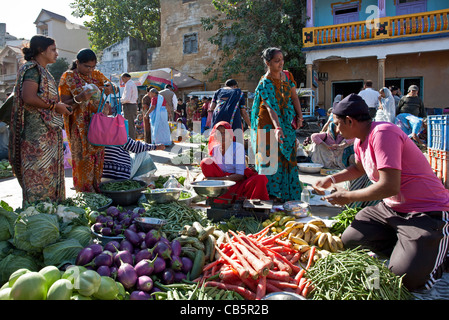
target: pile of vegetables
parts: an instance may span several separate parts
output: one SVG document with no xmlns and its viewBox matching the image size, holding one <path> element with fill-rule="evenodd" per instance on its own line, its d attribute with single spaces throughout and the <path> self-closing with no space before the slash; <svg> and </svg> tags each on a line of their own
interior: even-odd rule
<svg viewBox="0 0 449 320">
<path fill-rule="evenodd" d="M 186 278 L 192 267 L 193 263 L 189 258 L 181 256 L 181 245 L 177 240 L 170 241 L 165 237 L 159 229 L 152 229 L 147 232 L 130 230 L 132 228 L 127 228 L 124 233 L 124 239 L 120 241 L 110 241 L 103 246 L 99 244 L 92 244 L 81 250 L 76 260 L 76 265 L 92 268 L 102 276 L 107 276 L 121 283 L 127 291 L 130 291 L 130 300 L 145 300 L 154 299 L 151 295 L 156 289 L 154 286 L 154 281 L 158 281 L 164 284 L 172 284 Z"/>
<path fill-rule="evenodd" d="M 337 234 L 342 234 L 347 227 L 351 224 L 355 217 L 355 215 L 363 208 L 351 208 L 345 205 L 345 209 L 341 211 L 338 215 L 332 218 L 335 222 L 330 229 L 332 233 Z"/>
<path fill-rule="evenodd" d="M 288 221 L 292 221 L 295 220 L 295 216 L 289 215 L 284 211 L 278 211 L 276 212 L 271 212 L 267 220 L 263 221 L 262 226 L 265 227 L 268 225 L 271 225 L 271 232 L 276 234 L 281 232 L 285 229 L 285 225 Z"/>
<path fill-rule="evenodd" d="M 12 273 L 8 280 L 0 290 L 0 300 L 121 300 L 125 298 L 126 293 L 122 285 L 109 277 L 101 276 L 95 271 L 84 268 L 73 266 L 69 266 L 64 273 L 54 266 L 48 266 L 36 271 L 32 271 L 25 268 L 19 269 Z"/>
<path fill-rule="evenodd" d="M 23 268 L 36 271 L 45 266 L 53 265 L 59 268 L 66 264 L 73 264 L 79 252 L 92 241 L 90 229 L 88 225 L 88 221 L 83 209 L 74 207 L 67 207 L 59 204 L 48 202 L 41 202 L 27 207 L 23 210 L 16 212 L 0 207 L 0 284 L 6 282 L 14 271 Z"/>
<path fill-rule="evenodd" d="M 402 278 L 392 273 L 380 260 L 369 255 L 367 250 L 355 249 L 349 249 L 335 254 L 331 254 L 320 260 L 306 272 L 306 276 L 310 281 L 312 289 L 309 298 L 315 300 L 405 300 L 412 299 L 412 294 L 402 285 Z"/>
<path fill-rule="evenodd" d="M 205 283 L 196 282 L 191 282 L 183 281 L 183 283 L 172 284 L 168 285 L 164 285 L 158 282 L 154 283 L 156 287 L 161 290 L 156 292 L 153 294 L 156 300 L 244 300 L 241 295 L 232 290 L 228 290 L 220 289 L 216 287 L 206 287 Z"/>
<path fill-rule="evenodd" d="M 142 186 L 137 180 L 127 179 L 129 180 L 119 181 L 114 181 L 106 182 L 101 185 L 101 190 L 104 191 L 108 192 L 115 191 L 125 191 L 134 190 L 142 188 Z"/>
<path fill-rule="evenodd" d="M 170 177 L 168 176 L 160 176 L 154 181 L 155 187 L 156 189 L 163 188 L 164 188 L 164 185 Z M 176 178 L 178 182 L 182 185 L 184 185 L 185 179 L 186 178 L 181 176 Z"/>
<path fill-rule="evenodd" d="M 92 210 L 97 210 L 106 206 L 112 203 L 112 199 L 100 193 L 86 192 L 77 192 L 73 197 L 66 199 L 65 204 L 71 206 L 75 206 L 81 208 Z"/>
<path fill-rule="evenodd" d="M 184 204 L 177 201 L 164 204 L 159 204 L 141 203 L 141 204 L 145 211 L 141 213 L 141 216 L 146 217 L 144 216 L 165 220 L 167 223 L 162 228 L 162 230 L 170 240 L 178 236 L 179 232 L 183 229 L 185 225 L 191 225 L 195 222 L 198 222 L 205 227 L 212 223 L 207 218 L 206 213 L 200 210 L 192 208 Z"/>
<path fill-rule="evenodd" d="M 0 162 L 0 180 L 1 178 L 5 178 L 12 177 L 13 175 L 12 168 L 8 160 L 9 159 L 2 159 Z"/>
<path fill-rule="evenodd" d="M 203 158 L 207 157 L 207 155 L 206 144 L 202 144 L 195 148 L 189 148 L 183 149 L 183 151 L 179 154 L 171 159 L 172 164 L 177 165 L 195 164 L 199 164 Z"/>
<path fill-rule="evenodd" d="M 143 208 L 137 208 L 133 210 L 126 210 L 116 206 L 110 206 L 104 212 L 92 211 L 89 215 L 89 219 L 96 222 L 93 223 L 93 231 L 104 236 L 122 236 L 126 229 L 130 228 L 136 231 L 135 218 L 139 217 L 144 210 Z"/>
<path fill-rule="evenodd" d="M 316 247 L 312 247 L 312 252 L 309 256 L 309 260 L 305 268 L 299 267 L 300 252 L 292 247 L 290 243 L 279 239 L 281 234 L 275 235 L 267 235 L 271 226 L 267 226 L 258 233 L 246 235 L 242 232 L 229 231 L 225 233 L 225 242 L 215 246 L 219 256 L 216 260 L 205 265 L 201 277 L 198 281 L 204 281 L 204 285 L 226 290 L 233 290 L 247 300 L 259 300 L 267 294 L 273 292 L 288 291 L 307 296 L 309 287 L 304 276 L 305 271 L 310 267 Z M 211 277 L 218 277 L 218 280 L 210 280 Z"/>
</svg>

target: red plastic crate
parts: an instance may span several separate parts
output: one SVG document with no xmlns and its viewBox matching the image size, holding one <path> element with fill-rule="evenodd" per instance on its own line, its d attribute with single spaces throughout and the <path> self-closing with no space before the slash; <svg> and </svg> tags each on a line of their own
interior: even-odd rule
<svg viewBox="0 0 449 320">
<path fill-rule="evenodd" d="M 448 169 L 449 153 L 448 151 L 439 150 L 431 148 L 428 148 L 428 156 L 429 162 L 434 172 L 441 181 L 446 188 L 449 189 Z"/>
</svg>

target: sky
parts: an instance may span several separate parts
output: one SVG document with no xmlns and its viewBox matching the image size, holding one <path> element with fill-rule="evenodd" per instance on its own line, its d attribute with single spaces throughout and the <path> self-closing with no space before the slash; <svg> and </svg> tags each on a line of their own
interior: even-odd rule
<svg viewBox="0 0 449 320">
<path fill-rule="evenodd" d="M 40 12 L 43 9 L 47 10 L 66 17 L 70 22 L 80 24 L 87 19 L 85 18 L 81 19 L 73 16 L 71 14 L 73 10 L 70 5 L 74 0 L 0 0 L 0 23 L 6 23 L 6 31 L 14 37 L 29 39 L 36 34 L 36 27 L 34 23 Z"/>
</svg>

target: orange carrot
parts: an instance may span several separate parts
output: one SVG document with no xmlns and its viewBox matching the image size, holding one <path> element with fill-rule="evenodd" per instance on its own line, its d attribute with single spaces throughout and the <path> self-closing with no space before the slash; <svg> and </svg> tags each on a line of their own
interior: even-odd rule
<svg viewBox="0 0 449 320">
<path fill-rule="evenodd" d="M 273 279 L 283 281 L 289 281 L 290 279 L 290 275 L 288 272 L 284 271 L 275 271 L 271 269 L 270 269 L 267 275 L 268 280 L 269 279 Z"/>
<path fill-rule="evenodd" d="M 316 248 L 315 246 L 312 246 L 310 250 L 309 256 L 308 263 L 306 267 L 306 269 L 307 271 L 310 267 L 313 261 L 313 258 L 315 254 Z"/>
<path fill-rule="evenodd" d="M 238 258 L 239 261 L 242 265 L 249 273 L 250 275 L 253 279 L 257 279 L 259 271 L 255 269 L 255 268 L 254 264 L 249 262 L 250 260 L 251 262 L 251 257 L 247 256 L 246 253 L 241 250 L 241 248 L 236 246 L 230 238 L 228 233 L 226 233 L 225 236 L 227 240 L 232 248 L 233 252 L 235 253 Z"/>
<path fill-rule="evenodd" d="M 261 276 L 263 277 L 260 277 L 257 287 L 256 296 L 255 300 L 260 300 L 264 295 L 265 297 L 266 291 L 266 285 L 267 279 L 265 276 Z"/>
<path fill-rule="evenodd" d="M 289 288 L 294 289 L 295 289 L 299 286 L 295 283 L 293 283 L 282 281 L 280 281 L 272 279 L 267 279 L 267 283 L 269 283 L 281 289 Z"/>
<path fill-rule="evenodd" d="M 299 260 L 301 256 L 301 252 L 297 251 L 290 260 L 290 263 L 294 264 Z"/>
<path fill-rule="evenodd" d="M 239 243 L 235 243 L 239 251 L 240 250 L 251 266 L 256 270 L 257 274 L 262 276 L 266 276 L 269 270 L 269 266 L 257 257 L 252 254 L 245 246 Z"/>
<path fill-rule="evenodd" d="M 241 278 L 246 278 L 249 276 L 249 272 L 243 268 L 241 264 L 240 264 L 235 260 L 232 259 L 226 255 L 216 246 L 216 250 L 221 254 L 221 257 L 225 259 L 238 273 Z"/>
<path fill-rule="evenodd" d="M 276 292 L 280 292 L 284 291 L 284 290 L 277 287 L 269 283 L 266 283 L 266 289 L 267 293 Z"/>
<path fill-rule="evenodd" d="M 266 256 L 262 250 L 261 250 L 256 246 L 252 244 L 250 239 L 246 235 L 240 234 L 235 234 L 235 233 L 231 231 L 235 239 L 255 256 L 263 262 L 266 266 L 266 267 L 270 269 L 273 265 L 273 262 Z"/>
</svg>

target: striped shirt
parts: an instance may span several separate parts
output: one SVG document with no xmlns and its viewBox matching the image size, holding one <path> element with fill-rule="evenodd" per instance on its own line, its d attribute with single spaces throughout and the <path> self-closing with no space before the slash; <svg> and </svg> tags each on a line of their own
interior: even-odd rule
<svg viewBox="0 0 449 320">
<path fill-rule="evenodd" d="M 149 151 L 156 150 L 157 145 L 153 144 L 148 144 L 128 138 L 128 140 L 126 144 L 122 146 L 109 146 L 105 147 L 104 161 L 103 172 L 103 178 L 108 178 L 116 180 L 125 179 L 129 179 L 131 172 L 131 161 L 130 152 L 136 153 L 140 153 L 145 151 Z"/>
</svg>

